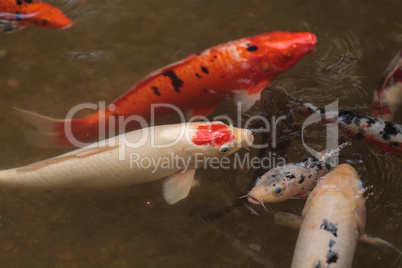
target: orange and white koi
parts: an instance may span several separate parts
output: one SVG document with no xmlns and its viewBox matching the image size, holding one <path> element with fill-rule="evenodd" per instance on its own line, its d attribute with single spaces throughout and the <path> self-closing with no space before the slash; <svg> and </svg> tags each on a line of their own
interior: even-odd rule
<svg viewBox="0 0 402 268">
<path fill-rule="evenodd" d="M 41 27 L 61 28 L 65 28 L 70 27 L 73 23 L 61 10 L 53 6 L 41 1 L 35 0 L 0 0 L 0 20 L 15 21 L 14 25 L 10 25 L 11 28 L 5 28 L 5 31 L 9 31 L 24 27 L 28 25 L 33 25 Z"/>
<path fill-rule="evenodd" d="M 393 249 L 400 253 L 398 249 L 390 243 L 374 236 L 365 233 L 366 215 L 365 203 L 367 199 L 363 197 L 364 188 L 355 169 L 348 164 L 341 164 L 328 174 L 318 181 L 317 185 L 308 197 L 302 213 L 302 218 L 290 213 L 279 213 L 275 215 L 275 222 L 287 225 L 294 228 L 301 227 L 295 248 L 291 268 L 320 267 L 328 267 L 332 268 L 339 267 L 345 268 L 352 267 L 352 263 L 356 246 L 359 239 L 363 242 L 388 248 Z"/>
<path fill-rule="evenodd" d="M 376 116 L 388 121 L 393 121 L 396 112 L 399 107 L 402 103 L 402 50 L 397 53 L 397 54 L 386 69 L 377 87 L 373 97 L 373 102 L 371 106 L 371 115 Z"/>
<path fill-rule="evenodd" d="M 71 141 L 67 138 L 65 125 L 70 129 L 73 137 L 79 141 L 86 142 L 98 138 L 100 133 L 99 127 L 101 121 L 107 126 L 118 129 L 118 124 L 133 115 L 139 116 L 148 121 L 151 117 L 151 106 L 157 104 L 169 104 L 174 105 L 190 115 L 206 115 L 212 112 L 222 99 L 233 96 L 236 102 L 240 102 L 243 110 L 250 108 L 260 97 L 261 90 L 270 84 L 273 79 L 282 72 L 290 68 L 306 54 L 314 49 L 317 41 L 316 36 L 311 33 L 270 32 L 229 42 L 210 48 L 179 61 L 154 72 L 137 84 L 128 92 L 116 100 L 105 109 L 88 116 L 86 119 L 56 120 L 25 111 L 23 115 L 38 131 L 31 135 L 31 141 L 37 145 L 47 147 L 72 147 Z M 163 107 L 155 110 L 154 116 L 160 116 L 175 112 L 171 107 Z M 132 122 L 126 126 L 126 130 L 134 129 L 140 127 L 138 122 Z M 111 135 L 107 129 L 105 136 Z"/>
<path fill-rule="evenodd" d="M 126 133 L 53 158 L 22 167 L 0 171 L 0 186 L 20 188 L 35 188 L 48 189 L 66 187 L 113 187 L 150 182 L 165 178 L 168 178 L 164 184 L 164 197 L 169 204 L 173 204 L 187 196 L 190 191 L 196 169 L 200 163 L 204 164 L 211 159 L 225 157 L 234 153 L 240 149 L 252 145 L 253 137 L 250 130 L 230 127 L 217 121 L 211 123 L 186 123 L 151 127 Z"/>
</svg>

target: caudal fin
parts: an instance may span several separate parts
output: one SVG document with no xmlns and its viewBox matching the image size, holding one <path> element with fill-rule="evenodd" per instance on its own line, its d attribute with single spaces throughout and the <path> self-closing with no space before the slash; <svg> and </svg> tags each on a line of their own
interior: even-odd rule
<svg viewBox="0 0 402 268">
<path fill-rule="evenodd" d="M 73 144 L 71 139 L 67 138 L 65 127 L 65 123 L 69 121 L 71 128 L 71 133 L 74 134 L 74 129 L 76 129 L 77 124 L 82 123 L 83 119 L 73 119 L 68 121 L 62 120 L 57 120 L 52 118 L 28 111 L 14 107 L 25 120 L 34 128 L 27 131 L 26 136 L 27 141 L 31 144 L 39 147 L 52 148 L 69 148 L 73 147 L 78 144 Z"/>
</svg>

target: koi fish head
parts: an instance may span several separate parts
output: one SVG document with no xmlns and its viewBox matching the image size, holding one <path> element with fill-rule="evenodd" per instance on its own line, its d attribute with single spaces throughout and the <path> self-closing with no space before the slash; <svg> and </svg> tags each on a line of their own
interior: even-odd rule
<svg viewBox="0 0 402 268">
<path fill-rule="evenodd" d="M 248 62 L 253 70 L 261 74 L 267 73 L 268 69 L 270 71 L 269 76 L 273 76 L 290 68 L 302 58 L 305 54 L 313 51 L 317 42 L 317 38 L 314 34 L 307 32 L 294 33 L 286 32 L 271 32 L 254 36 L 246 39 L 245 47 L 243 47 L 243 51 L 241 51 L 244 58 L 249 58 Z M 274 69 L 274 73 L 270 72 Z"/>
<path fill-rule="evenodd" d="M 24 4 L 27 8 L 25 9 L 29 12 L 27 15 L 27 22 L 35 25 L 40 27 L 61 28 L 65 28 L 70 27 L 73 23 L 61 10 L 46 3 L 38 1 L 30 2 L 29 4 L 27 0 Z"/>
<path fill-rule="evenodd" d="M 253 142 L 254 138 L 250 130 L 246 129 L 237 128 L 230 126 L 230 127 L 220 122 L 213 122 L 211 123 L 198 123 L 192 124 L 191 128 L 195 128 L 195 133 L 192 135 L 191 140 L 194 148 L 193 149 L 201 153 L 209 155 L 215 155 L 222 157 L 230 155 L 242 148 L 250 146 Z"/>
<path fill-rule="evenodd" d="M 292 196 L 289 195 L 289 189 L 288 184 L 289 180 L 287 179 L 285 174 L 282 172 L 281 168 L 274 168 L 269 171 L 262 176 L 257 179 L 256 184 L 253 188 L 248 194 L 248 202 L 256 204 L 270 203 L 281 202 L 291 198 Z"/>
<path fill-rule="evenodd" d="M 364 230 L 366 219 L 365 199 L 363 196 L 365 189 L 355 169 L 350 164 L 342 164 L 320 179 L 318 181 L 316 186 L 307 199 L 302 215 L 305 215 L 312 203 L 319 202 L 319 197 L 325 196 L 325 198 L 330 198 L 332 197 L 337 198 L 341 196 L 347 200 L 351 210 L 355 213 L 356 221 L 360 231 Z"/>
</svg>

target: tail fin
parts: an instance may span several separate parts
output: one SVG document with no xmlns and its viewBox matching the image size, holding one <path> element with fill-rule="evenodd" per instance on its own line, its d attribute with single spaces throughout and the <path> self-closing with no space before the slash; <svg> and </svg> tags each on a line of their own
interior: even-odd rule
<svg viewBox="0 0 402 268">
<path fill-rule="evenodd" d="M 29 143 L 36 146 L 40 147 L 51 148 L 70 148 L 74 146 L 66 136 L 65 129 L 65 120 L 58 120 L 48 117 L 44 116 L 28 111 L 14 107 L 19 113 L 34 129 L 30 129 L 26 134 L 26 138 Z M 74 130 L 77 123 L 81 123 L 84 119 L 72 119 L 71 123 L 71 130 Z"/>
</svg>

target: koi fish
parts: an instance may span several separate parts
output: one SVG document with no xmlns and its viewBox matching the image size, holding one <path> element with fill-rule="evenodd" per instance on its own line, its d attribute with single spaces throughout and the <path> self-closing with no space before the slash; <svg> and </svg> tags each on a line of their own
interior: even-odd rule
<svg viewBox="0 0 402 268">
<path fill-rule="evenodd" d="M 380 80 L 373 97 L 373 102 L 371 106 L 371 115 L 376 116 L 388 121 L 393 121 L 395 113 L 398 108 L 402 103 L 402 50 L 397 53 L 397 54 L 386 69 L 383 75 Z"/>
<path fill-rule="evenodd" d="M 317 116 L 317 120 L 321 120 L 322 122 L 337 123 L 341 129 L 342 129 L 351 137 L 365 142 L 374 145 L 378 153 L 382 154 L 391 153 L 395 155 L 402 153 L 402 126 L 376 117 L 366 115 L 356 112 L 343 110 L 339 110 L 337 114 L 328 113 L 332 116 L 327 119 L 325 110 L 317 107 L 310 103 L 305 103 L 297 99 L 293 99 L 302 106 L 303 112 L 308 114 Z"/>
<path fill-rule="evenodd" d="M 139 116 L 146 120 L 151 118 L 151 104 L 170 104 L 188 112 L 187 116 L 206 115 L 212 112 L 223 99 L 233 96 L 236 103 L 240 102 L 242 110 L 247 110 L 259 99 L 261 90 L 270 84 L 273 79 L 282 72 L 290 68 L 306 54 L 314 49 L 317 41 L 316 36 L 311 33 L 270 32 L 225 43 L 208 49 L 188 57 L 181 61 L 174 63 L 152 73 L 105 109 L 95 113 L 84 119 L 56 120 L 26 111 L 21 111 L 23 116 L 37 129 L 36 133 L 31 134 L 30 142 L 43 147 L 56 147 L 63 148 L 72 146 L 71 141 L 67 138 L 66 133 L 71 133 L 76 140 L 83 142 L 93 140 L 99 137 L 99 125 L 103 122 L 105 126 L 118 127 L 119 123 L 133 115 Z M 171 107 L 163 107 L 154 111 L 154 116 L 160 116 L 175 112 Z M 137 122 L 130 122 L 127 126 L 126 130 L 140 127 Z M 106 136 L 110 134 L 106 129 Z"/>
<path fill-rule="evenodd" d="M 258 151 L 258 158 L 263 159 L 269 159 L 271 168 L 272 167 L 285 162 L 286 153 L 292 141 L 292 136 L 295 131 L 300 131 L 296 128 L 294 115 L 291 110 L 291 106 L 288 100 L 288 95 L 286 91 L 283 87 L 277 86 L 266 90 L 267 94 L 260 113 L 259 118 L 248 127 L 252 132 L 257 134 L 261 132 L 261 139 L 260 144 L 265 146 Z M 196 215 L 206 220 L 213 220 L 233 211 L 236 208 L 245 205 L 251 210 L 253 209 L 247 206 L 247 193 L 254 187 L 256 178 L 268 171 L 265 167 L 256 170 L 251 178 L 250 183 L 244 191 L 229 205 L 224 207 L 218 208 L 207 205 L 201 205 L 193 208 L 190 213 L 190 217 Z M 271 125 L 275 124 L 275 130 L 274 134 Z"/>
<path fill-rule="evenodd" d="M 352 267 L 352 263 L 356 246 L 359 239 L 363 242 L 384 247 L 395 250 L 399 253 L 401 253 L 395 246 L 388 242 L 374 236 L 365 233 L 366 215 L 366 210 L 365 206 L 366 198 L 363 197 L 364 187 L 355 169 L 348 164 L 341 164 L 323 178 L 318 181 L 317 185 L 311 193 L 307 200 L 303 210 L 301 218 L 293 214 L 287 213 L 278 213 L 275 217 L 276 223 L 286 223 L 287 220 L 291 219 L 289 226 L 300 227 L 300 231 L 296 244 L 291 267 L 294 268 L 303 267 L 340 267 L 345 268 Z"/>
<path fill-rule="evenodd" d="M 271 169 L 261 177 L 257 178 L 255 185 L 247 195 L 250 203 L 258 204 L 282 202 L 294 198 L 300 198 L 307 197 L 309 193 L 314 187 L 316 181 L 321 177 L 333 169 L 333 166 L 328 163 L 327 160 L 338 155 L 340 150 L 348 144 L 344 143 L 334 150 L 325 150 L 315 156 L 310 157 L 300 161 L 291 163 Z"/>
<path fill-rule="evenodd" d="M 61 10 L 44 2 L 36 0 L 0 0 L 0 19 L 16 22 L 3 30 L 8 31 L 19 29 L 31 24 L 37 26 L 42 27 L 61 28 L 63 29 L 71 26 L 73 23 Z"/>
<path fill-rule="evenodd" d="M 212 158 L 221 158 L 232 154 L 242 148 L 252 144 L 253 138 L 250 130 L 230 127 L 219 122 L 207 123 L 187 123 L 157 126 L 134 131 L 101 141 L 80 149 L 52 158 L 22 167 L 0 171 L 0 186 L 11 187 L 20 187 L 50 189 L 64 187 L 116 187 L 155 181 L 164 178 L 168 178 L 164 184 L 164 196 L 167 203 L 173 204 L 187 196 L 192 184 L 197 164 L 207 161 Z"/>
</svg>

